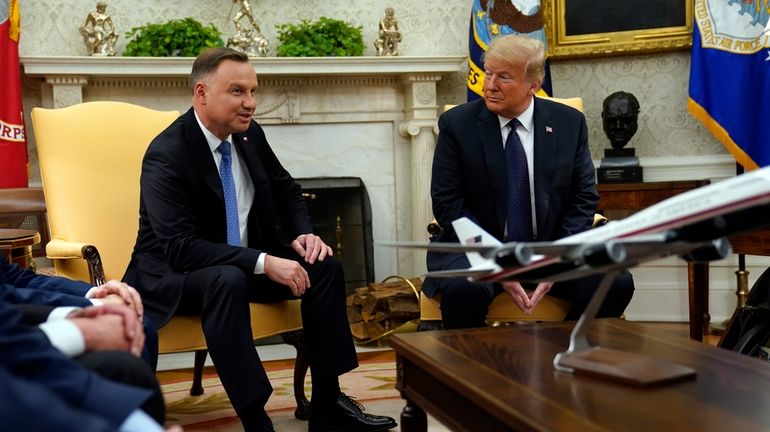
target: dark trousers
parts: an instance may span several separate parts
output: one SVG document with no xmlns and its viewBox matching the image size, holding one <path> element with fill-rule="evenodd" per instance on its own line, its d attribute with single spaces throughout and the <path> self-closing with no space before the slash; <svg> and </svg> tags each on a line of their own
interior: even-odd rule
<svg viewBox="0 0 770 432">
<path fill-rule="evenodd" d="M 471 283 L 465 278 L 449 278 L 447 279 L 434 279 L 433 283 L 437 286 L 437 292 L 441 293 L 441 309 L 444 328 L 465 328 L 485 326 L 485 320 L 494 297 L 504 291 L 499 283 Z M 577 279 L 555 283 L 547 294 L 570 301 L 572 306 L 565 319 L 570 320 L 578 319 L 589 303 L 604 274 L 597 274 Z M 623 271 L 615 278 L 596 317 L 620 317 L 632 298 L 634 287 L 632 275 L 627 271 Z M 457 258 L 443 261 L 448 264 L 447 269 L 462 269 L 470 266 L 464 254 L 455 254 Z M 525 285 L 525 288 L 533 288 L 537 285 Z"/>
<path fill-rule="evenodd" d="M 123 351 L 95 351 L 78 356 L 76 360 L 83 366 L 109 380 L 151 390 L 153 394 L 140 408 L 163 426 L 165 419 L 165 406 L 163 396 L 153 369 L 143 360 Z"/>
<path fill-rule="evenodd" d="M 289 288 L 270 280 L 264 275 L 247 274 L 233 266 L 222 265 L 192 271 L 187 275 L 183 290 L 183 296 L 176 314 L 200 314 L 208 348 L 218 374 L 237 414 L 243 419 L 256 410 L 262 410 L 272 391 L 268 378 L 254 347 L 250 324 L 249 302 L 267 303 L 294 298 Z M 311 285 L 302 297 L 301 310 L 307 354 L 315 387 L 319 383 L 337 383 L 337 376 L 355 368 L 358 364 L 345 309 L 345 294 L 344 277 L 341 264 L 333 256 L 309 265 L 295 256 L 309 274 Z"/>
</svg>

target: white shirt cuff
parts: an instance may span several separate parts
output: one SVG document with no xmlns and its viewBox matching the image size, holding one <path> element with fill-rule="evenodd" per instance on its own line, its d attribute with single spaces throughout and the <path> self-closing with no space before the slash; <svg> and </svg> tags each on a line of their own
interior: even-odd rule
<svg viewBox="0 0 770 432">
<path fill-rule="evenodd" d="M 264 274 L 264 264 L 266 253 L 262 252 L 259 256 L 255 266 L 254 273 L 255 274 Z"/>
<path fill-rule="evenodd" d="M 124 432 L 142 432 L 146 431 L 150 432 L 159 431 L 164 431 L 163 427 L 143 411 L 137 409 L 133 411 L 119 427 L 119 431 Z"/>
<path fill-rule="evenodd" d="M 65 307 L 57 307 L 52 310 L 49 314 L 46 320 L 48 322 L 64 319 L 66 319 L 69 314 L 76 310 L 82 309 L 78 307 L 69 306 Z"/>
<path fill-rule="evenodd" d="M 90 299 L 93 294 L 94 291 L 98 289 L 98 287 L 92 287 L 85 293 L 84 297 L 88 298 Z"/>
<path fill-rule="evenodd" d="M 85 342 L 82 334 L 78 327 L 71 320 L 64 320 L 50 321 L 39 325 L 39 328 L 45 333 L 52 345 L 60 350 L 66 355 L 72 357 L 79 355 L 85 352 Z"/>
</svg>

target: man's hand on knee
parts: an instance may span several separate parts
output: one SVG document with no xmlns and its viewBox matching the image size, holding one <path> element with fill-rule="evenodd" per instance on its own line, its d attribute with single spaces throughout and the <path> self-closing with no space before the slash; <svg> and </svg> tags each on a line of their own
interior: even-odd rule
<svg viewBox="0 0 770 432">
<path fill-rule="evenodd" d="M 291 244 L 292 248 L 309 263 L 312 264 L 317 260 L 322 261 L 328 256 L 332 256 L 333 254 L 332 248 L 325 244 L 321 238 L 314 234 L 302 234 L 295 239 Z"/>
<path fill-rule="evenodd" d="M 298 262 L 269 255 L 266 255 L 264 265 L 265 275 L 270 279 L 281 284 L 285 285 L 290 288 L 293 294 L 298 297 L 304 294 L 305 290 L 310 288 L 310 280 L 306 271 Z"/>
</svg>

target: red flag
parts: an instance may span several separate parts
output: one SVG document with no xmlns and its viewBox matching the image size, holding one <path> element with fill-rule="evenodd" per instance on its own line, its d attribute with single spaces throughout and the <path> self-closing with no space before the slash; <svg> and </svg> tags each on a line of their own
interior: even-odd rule
<svg viewBox="0 0 770 432">
<path fill-rule="evenodd" d="M 28 162 L 22 106 L 21 83 L 18 50 L 20 31 L 20 17 L 18 0 L 0 0 L 0 78 L 0 134 L 0 188 L 28 187 L 28 180 L 27 167 Z"/>
</svg>

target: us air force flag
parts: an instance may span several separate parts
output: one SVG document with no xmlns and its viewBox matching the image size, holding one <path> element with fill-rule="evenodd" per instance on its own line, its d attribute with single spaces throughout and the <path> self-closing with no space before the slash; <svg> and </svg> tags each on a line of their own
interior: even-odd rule
<svg viewBox="0 0 770 432">
<path fill-rule="evenodd" d="M 688 110 L 707 127 L 714 136 L 721 141 L 744 168 L 749 169 L 770 165 L 770 135 L 767 124 L 770 114 L 770 27 L 768 23 L 770 3 L 764 0 L 695 0 L 694 11 L 696 24 L 694 28 L 689 91 Z"/>
<path fill-rule="evenodd" d="M 497 36 L 509 34 L 520 34 L 537 39 L 546 44 L 546 38 L 543 23 L 543 15 L 539 0 L 474 0 L 469 29 L 469 68 L 467 80 L 468 94 L 468 102 L 481 97 L 484 77 L 484 68 L 482 60 L 482 55 L 486 50 L 490 41 Z M 550 96 L 552 93 L 549 66 L 546 62 L 546 75 L 541 89 Z"/>
</svg>

